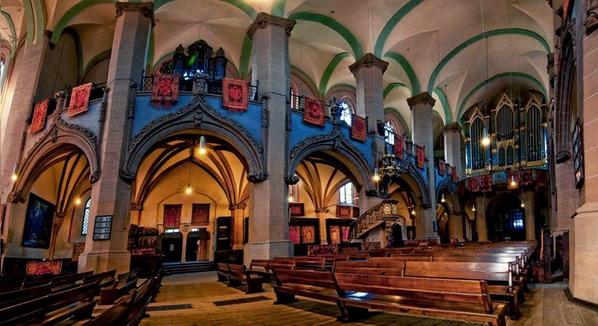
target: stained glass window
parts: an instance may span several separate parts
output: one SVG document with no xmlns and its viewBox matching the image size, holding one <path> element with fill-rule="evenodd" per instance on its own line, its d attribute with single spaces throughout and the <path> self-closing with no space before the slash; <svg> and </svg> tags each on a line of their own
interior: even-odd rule
<svg viewBox="0 0 598 326">
<path fill-rule="evenodd" d="M 89 198 L 85 203 L 83 214 L 83 217 L 81 231 L 81 235 L 87 235 L 88 231 L 89 218 L 90 214 L 91 202 L 91 198 Z"/>
</svg>

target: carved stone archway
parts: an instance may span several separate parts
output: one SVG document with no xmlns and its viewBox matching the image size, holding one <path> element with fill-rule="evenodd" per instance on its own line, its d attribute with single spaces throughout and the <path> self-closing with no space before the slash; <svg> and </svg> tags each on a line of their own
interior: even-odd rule
<svg viewBox="0 0 598 326">
<path fill-rule="evenodd" d="M 248 180 L 252 182 L 262 182 L 268 177 L 264 156 L 264 147 L 260 140 L 255 139 L 242 125 L 231 119 L 218 113 L 215 109 L 206 103 L 203 97 L 195 97 L 193 103 L 177 111 L 157 119 L 153 121 L 142 129 L 130 142 L 127 149 L 127 154 L 124 166 L 120 175 L 127 180 L 133 180 L 144 157 L 156 146 L 178 134 L 191 130 L 202 131 L 224 141 L 233 148 L 241 157 L 248 171 Z"/>
</svg>

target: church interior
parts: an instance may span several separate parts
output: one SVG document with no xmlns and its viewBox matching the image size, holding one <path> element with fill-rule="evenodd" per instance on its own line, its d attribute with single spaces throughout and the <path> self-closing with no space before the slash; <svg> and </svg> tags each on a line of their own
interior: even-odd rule
<svg viewBox="0 0 598 326">
<path fill-rule="evenodd" d="M 0 325 L 546 325 L 598 325 L 598 130 L 598 47 L 598 0 L 1 0 L 0 11 Z"/>
</svg>

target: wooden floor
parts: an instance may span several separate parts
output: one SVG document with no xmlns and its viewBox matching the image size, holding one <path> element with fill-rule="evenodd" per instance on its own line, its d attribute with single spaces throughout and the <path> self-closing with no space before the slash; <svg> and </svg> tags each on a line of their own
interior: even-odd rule
<svg viewBox="0 0 598 326">
<path fill-rule="evenodd" d="M 212 272 L 203 273 L 169 276 L 165 278 L 156 302 L 151 304 L 150 317 L 143 320 L 142 325 L 310 325 L 408 325 L 419 326 L 442 325 L 469 325 L 457 322 L 437 319 L 394 315 L 381 313 L 372 313 L 371 317 L 359 323 L 337 323 L 338 308 L 334 305 L 300 297 L 296 303 L 285 305 L 273 305 L 275 297 L 270 287 L 266 285 L 266 292 L 248 295 L 241 291 L 216 282 L 216 274 Z M 557 326 L 568 325 L 598 325 L 598 312 L 569 302 L 564 293 L 565 284 L 552 284 L 548 285 L 535 286 L 526 295 L 527 301 L 522 307 L 523 317 L 516 321 L 508 320 L 508 325 L 553 325 Z M 181 304 L 191 304 L 191 309 L 152 311 L 161 307 Z M 241 303 L 234 300 L 261 297 L 261 301 Z M 214 303 L 228 300 L 232 300 L 219 307 Z"/>
</svg>

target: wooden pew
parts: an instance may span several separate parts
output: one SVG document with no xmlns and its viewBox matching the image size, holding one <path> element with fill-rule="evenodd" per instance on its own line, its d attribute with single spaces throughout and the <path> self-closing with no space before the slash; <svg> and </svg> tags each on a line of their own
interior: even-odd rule
<svg viewBox="0 0 598 326">
<path fill-rule="evenodd" d="M 230 273 L 228 279 L 230 286 L 236 286 L 241 285 L 245 283 L 247 287 L 246 293 L 248 294 L 258 292 L 263 292 L 262 284 L 268 280 L 264 277 L 256 274 L 246 269 L 245 265 L 233 264 L 228 264 L 229 269 Z"/>
<path fill-rule="evenodd" d="M 37 298 L 49 295 L 51 291 L 51 286 L 48 284 L 44 284 L 23 289 L 18 289 L 4 292 L 0 293 L 0 307 L 6 307 Z"/>
<path fill-rule="evenodd" d="M 509 311 L 513 319 L 517 319 L 520 315 L 519 306 L 519 298 L 523 296 L 521 287 L 513 284 L 513 274 L 510 268 L 509 264 L 500 263 L 460 262 L 434 262 L 406 261 L 405 268 L 403 276 L 410 277 L 423 277 L 453 279 L 484 280 L 487 282 L 488 292 L 493 300 L 504 301 L 509 304 Z"/>
<path fill-rule="evenodd" d="M 83 284 L 98 283 L 100 288 L 102 288 L 113 285 L 114 281 L 114 277 L 116 273 L 116 270 L 112 270 L 104 272 L 89 275 L 85 276 L 83 280 Z"/>
<path fill-rule="evenodd" d="M 85 321 L 82 325 L 89 326 L 95 326 L 118 325 L 126 325 L 127 323 L 131 305 L 133 300 L 134 294 L 129 294 L 118 299 L 114 304 L 114 305 L 97 316 L 92 319 Z"/>
<path fill-rule="evenodd" d="M 277 269 L 274 274 L 276 283 L 273 287 L 276 294 L 277 300 L 275 304 L 287 303 L 295 301 L 295 295 L 298 295 L 324 301 L 336 302 L 338 298 L 336 284 L 332 273 L 328 271 L 304 270 L 299 270 Z"/>
<path fill-rule="evenodd" d="M 137 286 L 138 276 L 129 272 L 118 275 L 118 281 L 111 286 L 102 288 L 100 292 L 100 304 L 112 304 L 120 297 L 126 294 Z"/>
<path fill-rule="evenodd" d="M 43 296 L 6 307 L 0 309 L 0 325 L 16 325 L 20 324 L 35 325 L 53 325 L 70 318 L 80 319 L 90 317 L 96 302 L 94 298 L 97 294 L 98 288 L 96 284 L 90 284 Z"/>
<path fill-rule="evenodd" d="M 293 257 L 294 263 L 294 269 L 306 269 L 321 270 L 325 270 L 325 258 L 317 256 L 300 256 L 298 257 Z"/>
<path fill-rule="evenodd" d="M 230 273 L 230 271 L 227 263 L 219 263 L 221 262 L 217 263 L 217 272 L 218 282 L 223 282 L 228 281 Z"/>
<path fill-rule="evenodd" d="M 394 313 L 429 316 L 468 322 L 487 323 L 491 325 L 505 325 L 504 312 L 504 305 L 491 302 L 487 290 L 485 281 L 420 278 L 365 274 L 359 274 L 359 268 L 352 273 L 334 273 L 339 291 L 339 307 L 343 319 L 348 320 L 366 316 L 368 309 L 380 310 Z"/>
<path fill-rule="evenodd" d="M 390 275 L 395 276 L 403 276 L 405 264 L 405 261 L 383 260 L 372 260 L 368 261 L 337 261 L 334 267 L 334 272 L 344 273 L 351 272 L 358 270 L 360 274 Z"/>
</svg>

